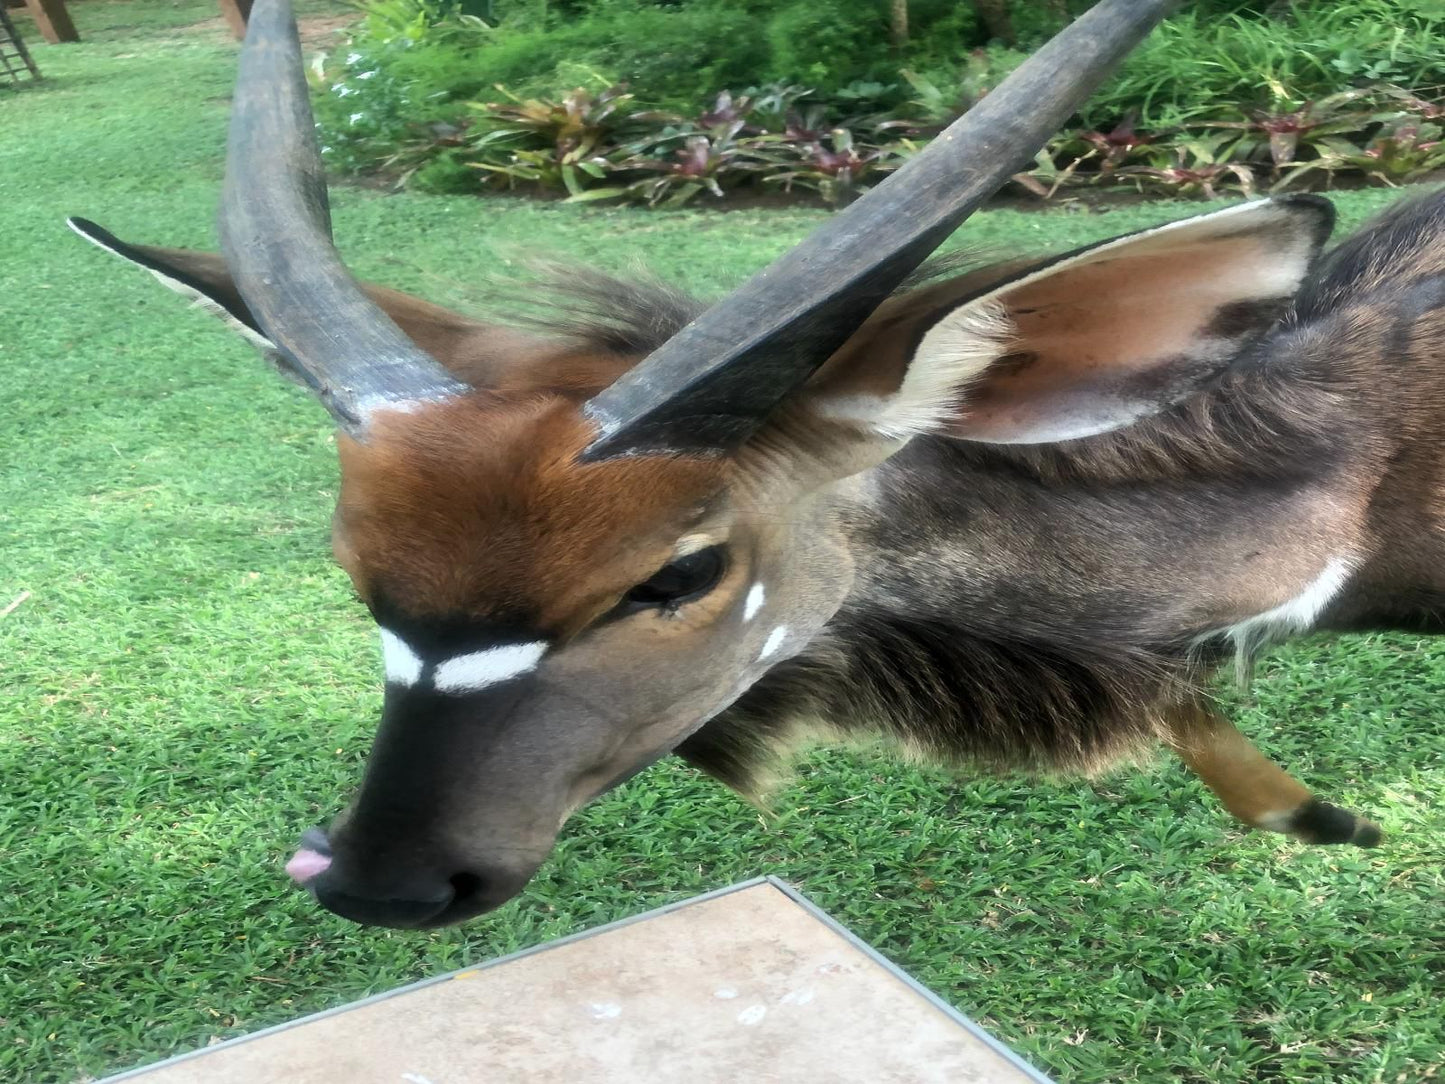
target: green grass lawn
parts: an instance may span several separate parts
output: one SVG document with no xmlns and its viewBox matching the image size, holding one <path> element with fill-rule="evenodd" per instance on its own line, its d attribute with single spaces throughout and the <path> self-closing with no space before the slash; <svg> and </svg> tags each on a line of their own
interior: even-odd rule
<svg viewBox="0 0 1445 1084">
<path fill-rule="evenodd" d="M 1170 761 L 1089 784 L 957 780 L 851 754 L 814 757 L 769 820 L 676 762 L 661 764 L 576 816 L 543 872 L 518 902 L 459 929 L 419 934 L 361 929 L 319 911 L 280 874 L 298 831 L 334 813 L 357 779 L 381 696 L 374 630 L 327 554 L 335 468 L 327 417 L 212 321 L 67 233 L 62 216 L 83 213 L 136 241 L 210 247 L 233 48 L 209 20 L 209 5 L 85 1 L 72 6 L 86 44 L 35 49 L 46 84 L 0 97 L 0 608 L 30 592 L 0 623 L 0 1080 L 67 1081 L 100 1075 L 599 924 L 766 871 L 785 877 L 939 993 L 1064 1082 L 1426 1081 L 1445 1063 L 1444 723 L 1445 645 L 1404 637 L 1358 637 L 1273 653 L 1235 715 L 1264 748 L 1329 797 L 1377 815 L 1391 835 L 1379 851 L 1315 850 L 1234 827 L 1199 783 Z M 636 258 L 701 290 L 717 290 L 764 263 L 819 219 L 813 211 L 654 214 L 343 190 L 335 198 L 338 239 L 359 273 L 457 305 L 478 297 L 478 282 L 529 245 L 619 268 Z M 1101 214 L 984 214 L 969 235 L 1012 248 L 1066 246 L 1197 209 L 1164 203 Z M 1339 199 L 1351 223 L 1390 199 L 1373 191 Z"/>
</svg>

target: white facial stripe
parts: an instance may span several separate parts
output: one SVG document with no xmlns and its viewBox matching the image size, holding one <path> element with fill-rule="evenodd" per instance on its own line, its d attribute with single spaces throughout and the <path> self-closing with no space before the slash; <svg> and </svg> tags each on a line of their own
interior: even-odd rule
<svg viewBox="0 0 1445 1084">
<path fill-rule="evenodd" d="M 544 641 L 493 648 L 447 659 L 435 668 L 434 686 L 439 692 L 456 693 L 474 691 L 509 680 L 534 669 L 547 649 Z"/>
<path fill-rule="evenodd" d="M 781 645 L 786 637 L 788 630 L 786 626 L 780 625 L 771 632 L 758 657 L 760 660 L 765 659 L 774 654 Z"/>
<path fill-rule="evenodd" d="M 749 621 L 757 614 L 765 599 L 765 589 L 762 583 L 758 582 L 751 587 L 745 601 L 744 620 Z"/>
<path fill-rule="evenodd" d="M 416 684 L 422 672 L 423 664 L 418 654 L 398 636 L 385 628 L 380 628 L 380 633 L 386 678 L 388 682 L 410 687 Z"/>
</svg>

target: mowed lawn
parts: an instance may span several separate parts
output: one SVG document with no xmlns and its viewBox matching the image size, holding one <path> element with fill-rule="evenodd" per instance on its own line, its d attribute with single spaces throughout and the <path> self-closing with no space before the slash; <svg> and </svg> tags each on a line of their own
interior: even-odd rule
<svg viewBox="0 0 1445 1084">
<path fill-rule="evenodd" d="M 1330 798 L 1378 815 L 1390 836 L 1378 851 L 1316 850 L 1233 826 L 1201 785 L 1169 760 L 1092 782 L 961 781 L 860 754 L 818 754 L 767 817 L 676 762 L 659 765 L 573 818 L 554 856 L 521 899 L 460 929 L 418 934 L 362 929 L 322 913 L 285 883 L 280 867 L 300 830 L 335 813 L 357 779 L 381 697 L 375 632 L 328 555 L 328 514 L 337 480 L 327 416 L 211 320 L 65 231 L 63 215 L 84 213 L 134 241 L 210 248 L 234 49 L 209 20 L 213 6 L 82 2 L 72 8 L 87 43 L 35 49 L 46 84 L 0 95 L 0 610 L 0 652 L 0 1081 L 82 1080 L 258 1028 L 769 871 L 791 880 L 860 935 L 1065 1083 L 1427 1081 L 1445 1064 L 1445 721 L 1445 643 L 1380 635 L 1301 645 L 1270 654 L 1235 715 L 1264 748 Z M 334 198 L 339 242 L 359 273 L 455 305 L 475 304 L 482 280 L 535 248 L 617 269 L 637 260 L 702 291 L 718 291 L 774 256 L 820 218 L 812 211 L 666 214 L 341 190 Z M 983 214 L 968 236 L 1009 249 L 1064 247 L 1198 209 L 1159 203 L 1106 213 Z M 1351 224 L 1393 197 L 1373 191 L 1338 199 Z"/>
</svg>

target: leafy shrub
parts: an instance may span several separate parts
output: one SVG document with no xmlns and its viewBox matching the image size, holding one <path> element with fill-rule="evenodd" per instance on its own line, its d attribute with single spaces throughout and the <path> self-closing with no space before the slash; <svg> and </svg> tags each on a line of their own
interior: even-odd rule
<svg viewBox="0 0 1445 1084">
<path fill-rule="evenodd" d="M 861 139 L 845 128 L 816 128 L 825 118 L 817 109 L 803 104 L 806 92 L 777 86 L 737 98 L 724 91 L 708 108 L 691 118 L 643 108 L 621 86 L 594 93 L 580 87 L 559 100 L 531 99 L 475 104 L 476 120 L 463 141 L 466 150 L 449 152 L 448 163 L 465 163 L 477 171 L 479 186 L 565 190 L 571 200 L 621 199 L 676 207 L 705 192 L 719 199 L 740 186 L 774 185 L 786 192 L 797 188 L 814 192 L 830 203 L 847 202 L 874 177 L 895 168 L 914 148 L 891 137 L 893 122 L 876 123 Z"/>
<path fill-rule="evenodd" d="M 362 173 L 393 164 L 392 159 L 417 126 L 448 121 L 462 111 L 461 102 L 485 89 L 471 73 L 468 57 L 496 31 L 477 17 L 466 15 L 445 0 L 370 0 L 348 46 L 317 58 L 312 67 L 314 110 L 322 131 L 324 152 L 330 165 L 345 172 Z"/>
<path fill-rule="evenodd" d="M 464 191 L 503 186 L 590 200 L 620 199 L 672 206 L 706 194 L 719 199 L 739 188 L 813 194 L 830 203 L 844 203 L 904 162 L 925 141 L 988 93 L 1027 53 L 996 43 L 947 56 L 935 37 L 917 37 L 907 50 L 880 50 L 870 42 L 886 29 L 887 6 L 877 0 L 824 0 L 768 6 L 760 0 L 679 0 L 666 6 L 635 0 L 555 0 L 493 5 L 492 23 L 461 12 L 458 0 L 371 0 L 352 46 L 315 66 L 325 150 L 333 168 L 378 172 L 431 191 Z M 1101 91 L 1081 116 L 1085 124 L 1055 139 L 1016 182 L 1045 200 L 1090 184 L 1211 197 L 1221 192 L 1331 185 L 1344 178 L 1396 185 L 1445 169 L 1439 85 L 1445 83 L 1445 62 L 1428 43 L 1445 28 L 1445 0 L 1352 0 L 1334 5 L 1276 4 L 1274 19 L 1236 0 L 1202 0 L 1196 10 L 1168 22 Z M 1044 34 L 1074 0 L 1013 5 L 1020 37 L 1031 25 Z M 968 5 L 913 0 L 912 12 L 977 35 Z M 757 72 L 781 77 L 758 88 Z M 751 88 L 734 97 L 716 86 Z M 704 79 L 710 94 L 687 93 Z"/>
<path fill-rule="evenodd" d="M 1445 85 L 1445 51 L 1439 47 L 1445 31 L 1445 4 L 1437 0 L 1344 0 L 1325 4 L 1300 0 L 1278 8 L 1279 18 L 1264 19 L 1241 12 L 1223 18 L 1191 7 L 1163 23 L 1124 63 L 1118 73 L 1095 95 L 1084 115 L 1091 120 L 1119 116 L 1134 110 L 1146 125 L 1160 127 L 1176 125 L 1223 108 L 1276 112 L 1353 88 L 1387 83 L 1423 89 Z"/>
<path fill-rule="evenodd" d="M 835 0 L 818 0 L 814 3 L 781 5 L 764 23 L 764 34 L 769 50 L 766 70 L 761 73 L 767 78 L 801 82 L 824 91 L 839 90 L 845 83 L 882 80 L 881 86 L 896 80 L 896 60 L 888 48 L 878 49 L 878 45 L 888 39 L 887 7 L 885 3 L 869 4 L 863 12 L 856 11 L 857 5 Z"/>
</svg>

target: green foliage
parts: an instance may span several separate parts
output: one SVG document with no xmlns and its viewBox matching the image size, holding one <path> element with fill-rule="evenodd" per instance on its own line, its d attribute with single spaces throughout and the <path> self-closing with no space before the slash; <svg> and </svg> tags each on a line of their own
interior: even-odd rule
<svg viewBox="0 0 1445 1084">
<path fill-rule="evenodd" d="M 675 207 L 704 192 L 721 199 L 736 189 L 810 193 L 831 205 L 843 204 L 906 162 L 930 138 L 981 95 L 990 59 L 981 51 L 963 99 L 949 99 L 930 79 L 908 71 L 915 119 L 848 113 L 796 86 L 763 87 L 736 98 L 724 91 L 709 108 L 691 116 L 643 108 L 623 86 L 575 89 L 559 98 L 521 98 L 503 91 L 504 102 L 470 103 L 471 116 L 459 125 L 435 122 L 401 141 L 384 164 L 422 190 L 456 192 L 497 186 L 566 195 L 574 201 L 626 200 Z M 1145 132 L 1129 116 L 1108 130 L 1070 130 L 1054 138 L 1013 181 L 1042 200 L 1071 195 L 1082 186 L 1132 188 L 1214 200 L 1223 193 L 1333 186 L 1343 177 L 1390 185 L 1422 179 L 1445 168 L 1440 123 L 1445 107 L 1396 87 L 1342 92 L 1283 113 L 1256 113 L 1243 120 L 1203 117 L 1173 130 Z"/>
<path fill-rule="evenodd" d="M 523 185 L 592 200 L 623 199 L 671 205 L 705 192 L 718 197 L 737 187 L 806 192 L 840 204 L 902 163 L 924 141 L 979 100 L 1028 54 L 995 42 L 982 47 L 972 5 L 916 0 L 910 7 L 912 40 L 902 53 L 888 45 L 887 5 L 875 0 L 816 0 L 780 3 L 686 0 L 664 5 L 635 0 L 575 0 L 571 4 L 497 3 L 493 23 L 462 15 L 439 0 L 366 0 L 366 14 L 350 49 L 327 58 L 318 68 L 318 110 L 331 163 L 346 172 L 385 172 L 430 192 Z M 1445 55 L 1434 44 L 1445 32 L 1445 0 L 1352 0 L 1337 4 L 1252 4 L 1220 0 L 1196 4 L 1162 26 L 1099 92 L 1081 115 L 1083 126 L 1056 140 L 1018 183 L 1041 198 L 1065 195 L 1084 184 L 1124 185 L 1209 197 L 1221 191 L 1325 185 L 1348 175 L 1387 185 L 1430 175 L 1440 165 L 1428 126 L 1445 80 Z M 624 84 L 629 113 L 645 114 L 628 133 L 601 132 L 598 152 L 579 164 L 534 131 L 506 131 L 506 108 L 475 104 L 509 96 L 564 109 L 580 95 L 621 95 Z M 735 92 L 755 110 L 785 85 L 795 97 L 798 117 L 752 115 L 723 143 L 695 119 L 718 92 Z M 1070 3 L 1015 3 L 1011 16 L 1020 41 L 1049 35 Z M 1110 144 L 1108 133 L 1124 131 L 1132 142 Z"/>
<path fill-rule="evenodd" d="M 1445 86 L 1445 51 L 1439 47 L 1445 31 L 1445 4 L 1438 0 L 1347 0 L 1321 4 L 1301 0 L 1279 7 L 1276 19 L 1242 12 L 1223 17 L 1190 6 L 1166 22 L 1126 59 L 1119 72 L 1093 97 L 1085 118 L 1106 121 L 1133 111 L 1147 127 L 1171 127 L 1226 108 L 1278 112 L 1355 87 L 1392 84 L 1423 90 Z"/>
<path fill-rule="evenodd" d="M 765 77 L 800 82 L 829 92 L 849 82 L 896 78 L 896 63 L 879 44 L 887 40 L 887 8 L 885 3 L 859 4 L 850 0 L 814 0 L 808 3 L 781 4 L 764 23 L 766 40 L 771 50 Z"/>
<path fill-rule="evenodd" d="M 1298 182 L 1308 174 L 1322 172 L 1331 178 L 1338 173 L 1359 173 L 1390 186 L 1411 182 L 1445 168 L 1445 145 L 1440 124 L 1400 121 L 1386 127 L 1364 146 L 1339 138 L 1326 138 L 1321 141 L 1318 156 L 1312 160 L 1295 164 L 1286 174 L 1279 187 L 1298 186 Z"/>
<path fill-rule="evenodd" d="M 621 85 L 594 91 L 579 87 L 557 100 L 506 95 L 506 102 L 472 103 L 473 119 L 463 129 L 435 124 L 415 142 L 404 145 L 389 161 L 417 186 L 429 191 L 458 191 L 485 186 L 563 192 L 573 201 L 625 200 L 675 207 L 704 192 L 720 199 L 733 188 L 771 186 L 782 191 L 807 190 L 830 204 L 845 203 L 915 152 L 918 144 L 896 130 L 912 128 L 907 123 L 863 117 L 849 125 L 832 122 L 826 109 L 807 101 L 808 91 L 778 85 L 736 98 L 724 91 L 709 108 L 689 117 L 641 107 Z M 470 165 L 476 172 L 469 186 L 463 170 Z"/>
</svg>

